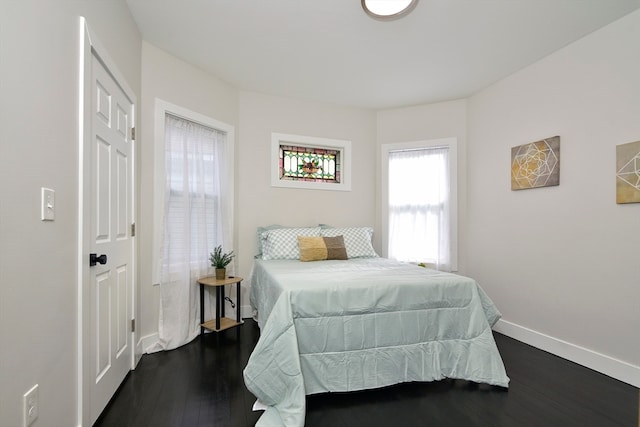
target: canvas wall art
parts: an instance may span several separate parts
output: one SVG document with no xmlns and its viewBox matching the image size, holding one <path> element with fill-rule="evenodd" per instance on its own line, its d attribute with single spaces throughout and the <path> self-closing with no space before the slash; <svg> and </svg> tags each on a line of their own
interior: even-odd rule
<svg viewBox="0 0 640 427">
<path fill-rule="evenodd" d="M 559 185 L 560 171 L 560 136 L 556 136 L 511 148 L 511 190 L 518 190 Z"/>
<path fill-rule="evenodd" d="M 618 204 L 635 203 L 640 203 L 640 141 L 629 143 L 616 146 L 616 200 Z"/>
</svg>

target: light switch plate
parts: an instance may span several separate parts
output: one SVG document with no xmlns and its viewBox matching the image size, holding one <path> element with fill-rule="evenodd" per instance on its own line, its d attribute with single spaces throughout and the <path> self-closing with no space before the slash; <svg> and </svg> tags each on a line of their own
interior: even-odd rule
<svg viewBox="0 0 640 427">
<path fill-rule="evenodd" d="M 55 220 L 55 191 L 51 189 L 42 187 L 41 190 L 41 221 L 51 221 Z"/>
<path fill-rule="evenodd" d="M 38 417 L 39 413 L 39 408 L 38 383 L 27 392 L 23 396 L 23 409 L 24 413 L 23 426 L 27 427 L 31 426 Z"/>
</svg>

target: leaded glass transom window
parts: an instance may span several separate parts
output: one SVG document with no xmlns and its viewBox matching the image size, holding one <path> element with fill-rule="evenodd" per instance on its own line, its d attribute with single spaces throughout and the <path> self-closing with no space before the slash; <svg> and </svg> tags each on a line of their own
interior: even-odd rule
<svg viewBox="0 0 640 427">
<path fill-rule="evenodd" d="M 340 152 L 336 150 L 308 147 L 304 147 L 284 145 L 280 145 L 279 166 L 281 179 L 287 179 L 317 182 L 336 183 L 340 183 Z"/>
<path fill-rule="evenodd" d="M 351 141 L 289 134 L 272 133 L 271 166 L 271 185 L 275 187 L 322 190 L 343 191 L 351 191 Z"/>
</svg>

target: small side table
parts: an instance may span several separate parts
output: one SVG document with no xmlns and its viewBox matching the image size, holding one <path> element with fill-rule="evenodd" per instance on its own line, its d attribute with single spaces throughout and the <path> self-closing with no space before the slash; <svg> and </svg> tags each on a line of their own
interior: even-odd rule
<svg viewBox="0 0 640 427">
<path fill-rule="evenodd" d="M 200 290 L 201 329 L 201 334 L 203 334 L 205 329 L 217 332 L 242 324 L 240 309 L 240 289 L 243 278 L 239 277 L 231 277 L 220 280 L 216 279 L 214 275 L 198 279 Z M 237 297 L 236 306 L 236 311 L 237 315 L 235 320 L 225 317 L 224 310 L 225 293 L 224 286 L 236 284 Z M 215 319 L 209 320 L 205 322 L 204 305 L 204 286 L 215 287 L 216 293 L 216 310 Z"/>
</svg>

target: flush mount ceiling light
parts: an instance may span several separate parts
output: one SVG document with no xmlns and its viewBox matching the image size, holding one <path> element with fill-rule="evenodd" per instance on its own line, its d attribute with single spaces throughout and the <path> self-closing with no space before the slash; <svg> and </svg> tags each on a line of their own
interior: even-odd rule
<svg viewBox="0 0 640 427">
<path fill-rule="evenodd" d="M 406 15 L 414 9 L 417 4 L 418 0 L 361 0 L 361 3 L 364 10 L 370 17 L 381 20 L 392 20 L 397 19 Z"/>
</svg>

